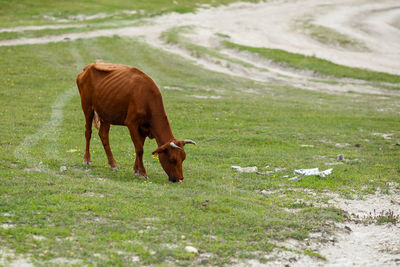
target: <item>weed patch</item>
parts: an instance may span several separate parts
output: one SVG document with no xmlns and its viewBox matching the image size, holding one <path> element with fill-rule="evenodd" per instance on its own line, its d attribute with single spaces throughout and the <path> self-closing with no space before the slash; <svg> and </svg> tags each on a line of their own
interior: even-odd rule
<svg viewBox="0 0 400 267">
<path fill-rule="evenodd" d="M 379 225 L 382 224 L 390 223 L 395 225 L 398 223 L 400 223 L 400 216 L 399 214 L 395 214 L 394 211 L 389 209 L 390 210 L 383 210 L 379 212 L 378 213 L 375 209 L 373 212 L 370 212 L 369 216 L 368 216 L 361 220 L 365 223 L 375 223 Z"/>
</svg>

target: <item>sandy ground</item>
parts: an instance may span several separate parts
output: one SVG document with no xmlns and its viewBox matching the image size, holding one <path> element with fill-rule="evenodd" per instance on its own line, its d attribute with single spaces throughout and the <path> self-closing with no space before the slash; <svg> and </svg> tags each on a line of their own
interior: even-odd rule
<svg viewBox="0 0 400 267">
<path fill-rule="evenodd" d="M 192 26 L 193 33 L 185 36 L 193 43 L 212 48 L 219 45 L 220 38 L 217 34 L 229 36 L 232 42 L 252 46 L 276 48 L 307 55 L 314 55 L 340 64 L 396 74 L 400 74 L 400 30 L 397 22 L 400 15 L 400 2 L 391 0 L 377 2 L 370 0 L 335 0 L 322 2 L 317 0 L 281 1 L 254 4 L 250 3 L 238 3 L 211 9 L 199 9 L 197 13 L 179 14 L 169 14 L 144 20 L 140 25 L 113 29 L 100 30 L 84 33 L 73 33 L 37 38 L 25 38 L 0 41 L 0 46 L 36 44 L 115 35 L 140 37 L 149 44 L 172 53 L 176 53 L 197 62 L 201 66 L 211 70 L 260 81 L 275 82 L 289 85 L 304 89 L 336 93 L 352 92 L 391 95 L 400 95 L 400 90 L 390 90 L 383 86 L 359 81 L 322 77 L 310 72 L 295 70 L 281 66 L 246 53 L 224 49 L 220 51 L 232 59 L 238 59 L 253 64 L 257 68 L 250 68 L 230 62 L 208 57 L 196 57 L 182 47 L 167 45 L 160 37 L 161 33 L 175 27 Z M 304 32 L 304 23 L 311 21 L 313 25 L 322 26 L 344 35 L 349 39 L 359 43 L 363 47 L 339 46 L 335 43 L 320 42 Z M 13 31 L 34 30 L 35 26 L 23 27 L 0 29 L 0 32 Z M 48 29 L 70 27 L 71 19 L 67 25 L 48 25 Z M 74 22 L 82 22 L 86 18 L 80 14 Z M 46 28 L 46 26 L 38 26 L 37 30 Z M 75 27 L 84 27 L 79 24 Z"/>
<path fill-rule="evenodd" d="M 319 253 L 327 258 L 327 262 L 318 262 L 308 257 L 302 257 L 293 266 L 400 266 L 400 225 L 386 224 L 365 224 L 360 222 L 367 218 L 376 217 L 381 213 L 391 211 L 395 214 L 400 215 L 400 197 L 399 192 L 394 192 L 390 195 L 385 195 L 379 194 L 366 196 L 364 200 L 345 200 L 335 195 L 331 204 L 342 209 L 350 214 L 352 220 L 343 224 L 338 224 L 338 230 L 334 237 L 335 242 L 322 244 L 316 243 L 318 247 L 314 247 Z"/>
<path fill-rule="evenodd" d="M 244 67 L 239 64 L 209 57 L 196 57 L 182 47 L 167 45 L 160 37 L 161 33 L 176 27 L 191 26 L 193 33 L 185 36 L 195 44 L 213 48 L 220 45 L 221 34 L 228 36 L 230 41 L 244 45 L 282 49 L 293 52 L 320 57 L 340 64 L 396 74 L 400 74 L 400 30 L 397 22 L 400 15 L 400 3 L 396 1 L 381 1 L 377 3 L 371 0 L 336 0 L 332 1 L 304 0 L 302 1 L 273 1 L 266 3 L 238 3 L 211 9 L 199 9 L 197 13 L 179 14 L 169 14 L 144 20 L 140 25 L 113 29 L 100 30 L 84 33 L 73 33 L 37 38 L 25 38 L 0 41 L 0 46 L 36 44 L 115 35 L 139 37 L 153 46 L 187 58 L 208 69 L 254 80 L 281 83 L 303 89 L 336 93 L 352 92 L 391 95 L 400 95 L 400 90 L 389 90 L 385 86 L 360 81 L 322 77 L 311 72 L 295 70 L 281 66 L 246 53 L 225 49 L 220 51 L 229 57 L 250 63 L 255 66 L 254 68 Z M 359 43 L 363 47 L 339 46 L 335 43 L 323 43 L 310 37 L 303 28 L 305 22 L 314 24 L 344 35 L 349 39 Z M 0 32 L 11 31 L 35 30 L 35 26 L 23 27 L 0 29 Z M 52 29 L 70 27 L 72 20 L 65 25 L 37 26 L 38 30 L 46 28 Z M 77 16 L 76 23 L 84 22 L 84 16 Z M 75 24 L 79 28 L 85 25 Z"/>
<path fill-rule="evenodd" d="M 168 14 L 147 20 L 153 23 L 153 27 L 146 26 L 130 27 L 119 29 L 95 31 L 91 33 L 62 35 L 57 37 L 21 39 L 19 40 L 1 41 L 0 45 L 11 45 L 29 43 L 41 43 L 59 41 L 67 37 L 71 39 L 86 38 L 118 34 L 123 35 L 146 35 L 146 39 L 159 38 L 159 33 L 173 27 L 187 25 L 194 25 L 203 29 L 202 34 L 197 36 L 199 43 L 207 44 L 214 33 L 228 34 L 234 42 L 246 45 L 263 47 L 278 48 L 293 52 L 317 56 L 341 64 L 366 68 L 392 73 L 400 74 L 400 30 L 395 23 L 400 15 L 400 2 L 396 0 L 385 0 L 381 1 L 369 0 L 332 0 L 324 1 L 316 0 L 284 1 L 280 0 L 257 4 L 239 3 L 212 9 L 201 9 L 194 14 Z M 340 47 L 323 44 L 309 37 L 295 27 L 296 21 L 312 19 L 315 24 L 325 26 L 361 42 L 367 47 L 369 51 L 356 51 Z M 23 26 L 14 30 L 19 32 Z M 82 15 L 78 21 L 83 21 Z M 6 30 L 0 28 L 0 32 Z"/>
<path fill-rule="evenodd" d="M 82 38 L 117 35 L 139 37 L 151 45 L 192 60 L 201 66 L 211 70 L 256 80 L 287 84 L 303 89 L 343 94 L 349 91 L 360 93 L 392 95 L 400 95 L 400 90 L 391 90 L 379 85 L 372 85 L 362 81 L 338 79 L 317 76 L 313 73 L 286 68 L 246 53 L 225 49 L 220 51 L 232 59 L 238 59 L 250 63 L 257 68 L 252 68 L 207 57 L 195 57 L 183 47 L 168 45 L 160 37 L 162 32 L 175 27 L 192 26 L 194 32 L 184 35 L 187 39 L 196 44 L 212 48 L 219 46 L 221 34 L 228 36 L 232 42 L 252 46 L 284 49 L 291 52 L 317 56 L 340 64 L 396 74 L 400 74 L 400 0 L 325 0 L 279 0 L 256 4 L 248 3 L 240 3 L 209 9 L 199 9 L 196 13 L 180 14 L 167 14 L 162 16 L 146 19 L 137 26 L 124 27 L 108 30 L 97 30 L 85 33 L 74 33 L 36 38 L 25 38 L 0 41 L 0 46 L 8 46 L 66 41 Z M 263 265 L 271 266 L 400 266 L 400 226 L 388 224 L 381 225 L 371 224 L 366 225 L 355 222 L 372 214 L 390 210 L 400 215 L 400 201 L 399 192 L 393 192 L 391 196 L 375 195 L 367 196 L 364 201 L 358 200 L 344 200 L 334 195 L 331 205 L 341 208 L 351 214 L 352 220 L 346 224 L 338 225 L 337 232 L 332 238 L 332 242 L 324 243 L 312 242 L 309 248 L 326 257 L 327 262 L 288 252 L 278 252 L 277 258 Z M 324 27 L 341 34 L 354 41 L 359 45 L 346 46 L 318 41 L 307 34 L 304 27 L 307 23 L 315 26 Z M 43 26 L 35 26 L 0 29 L 0 32 L 66 28 L 74 23 L 81 23 L 92 18 L 79 15 L 71 18 L 63 24 Z M 284 245 L 288 248 L 304 248 L 304 243 L 289 240 Z M 260 262 L 252 260 L 236 264 L 240 266 L 262 266 Z M 20 259 L 16 264 L 24 265 L 24 260 Z M 84 24 L 73 24 L 77 27 L 84 27 Z M 312 233 L 317 236 L 322 233 Z"/>
</svg>

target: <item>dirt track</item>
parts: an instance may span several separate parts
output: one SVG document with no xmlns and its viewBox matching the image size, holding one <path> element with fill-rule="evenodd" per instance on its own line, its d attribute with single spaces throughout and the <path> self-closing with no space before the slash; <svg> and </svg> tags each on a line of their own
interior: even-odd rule
<svg viewBox="0 0 400 267">
<path fill-rule="evenodd" d="M 182 47 L 167 45 L 160 37 L 161 33 L 171 28 L 189 25 L 194 27 L 194 33 L 185 36 L 194 43 L 208 47 L 218 46 L 217 33 L 229 36 L 232 42 L 244 45 L 283 49 L 289 51 L 324 58 L 340 64 L 396 74 L 400 74 L 400 2 L 396 0 L 377 1 L 373 0 L 333 0 L 325 1 L 315 0 L 285 1 L 281 0 L 258 4 L 240 3 L 212 9 L 202 9 L 194 14 L 169 14 L 149 19 L 145 23 L 135 27 L 126 27 L 109 30 L 98 30 L 87 33 L 73 33 L 56 36 L 0 41 L 0 46 L 44 43 L 95 37 L 116 35 L 127 36 L 140 36 L 145 41 L 154 46 L 191 59 L 209 69 L 239 76 L 252 78 L 258 80 L 282 83 L 305 89 L 339 93 L 350 91 L 361 93 L 400 95 L 399 90 L 390 90 L 360 81 L 341 80 L 323 77 L 316 77 L 311 73 L 284 68 L 248 54 L 230 50 L 221 50 L 230 57 L 248 62 L 269 71 L 265 72 L 233 64 L 217 64 L 214 59 L 194 57 Z M 400 226 L 381 226 L 373 225 L 367 226 L 350 224 L 352 231 L 337 233 L 338 242 L 316 248 L 328 258 L 327 262 L 316 261 L 306 257 L 299 257 L 294 264 L 301 266 L 319 265 L 342 266 L 395 266 L 400 263 Z M 359 209 L 363 215 L 368 215 L 372 204 L 376 204 L 380 211 L 390 209 L 400 213 L 400 199 L 392 199 L 388 197 L 369 196 L 375 203 L 360 202 L 356 207 L 353 201 L 346 202 L 339 200 L 333 204 L 351 213 Z M 353 41 L 355 45 L 341 45 L 335 42 L 322 42 L 310 36 L 304 26 L 310 24 L 327 28 Z M 0 31 L 22 31 L 21 27 L 13 29 L 0 29 Z M 259 262 L 245 262 L 246 266 L 251 265 L 258 266 Z M 285 264 L 290 262 L 276 261 L 272 264 Z M 332 80 L 341 82 L 338 84 L 328 84 Z M 41 26 L 36 29 L 45 28 Z"/>
<path fill-rule="evenodd" d="M 161 33 L 176 27 L 191 26 L 194 32 L 187 36 L 193 43 L 212 48 L 219 45 L 217 34 L 223 34 L 229 37 L 232 42 L 251 46 L 277 48 L 307 55 L 314 55 L 340 64 L 396 74 L 400 74 L 400 32 L 398 20 L 400 13 L 400 2 L 391 0 L 376 2 L 372 0 L 337 0 L 333 1 L 303 0 L 301 1 L 276 1 L 255 4 L 241 3 L 210 9 L 201 9 L 194 14 L 168 14 L 154 18 L 146 19 L 146 23 L 134 26 L 80 33 L 74 33 L 37 38 L 28 38 L 0 41 L 0 46 L 44 43 L 114 35 L 142 37 L 149 44 L 194 60 L 200 65 L 211 70 L 261 81 L 276 82 L 304 89 L 334 93 L 356 92 L 361 93 L 393 95 L 400 95 L 400 90 L 388 90 L 385 86 L 375 85 L 361 81 L 337 79 L 317 76 L 310 72 L 293 70 L 247 54 L 225 49 L 220 51 L 231 58 L 239 59 L 257 66 L 257 68 L 246 68 L 236 63 L 221 64 L 220 60 L 194 57 L 182 47 L 167 45 L 160 37 Z M 312 38 L 306 27 L 311 27 L 319 31 L 327 29 L 332 33 L 355 43 L 352 45 L 342 45 L 334 41 L 326 42 Z M 0 31 L 22 31 L 26 26 L 13 29 L 0 29 Z M 49 25 L 48 28 L 59 28 L 63 26 Z M 44 25 L 37 28 L 44 29 Z M 31 26 L 30 30 L 36 29 Z"/>
</svg>

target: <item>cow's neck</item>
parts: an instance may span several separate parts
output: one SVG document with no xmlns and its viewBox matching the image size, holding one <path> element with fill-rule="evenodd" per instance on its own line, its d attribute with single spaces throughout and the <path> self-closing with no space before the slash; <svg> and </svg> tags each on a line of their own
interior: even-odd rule
<svg viewBox="0 0 400 267">
<path fill-rule="evenodd" d="M 165 113 L 157 116 L 153 116 L 152 131 L 152 133 L 157 142 L 158 146 L 160 146 L 174 139 L 175 139 L 172 132 L 168 119 Z"/>
</svg>

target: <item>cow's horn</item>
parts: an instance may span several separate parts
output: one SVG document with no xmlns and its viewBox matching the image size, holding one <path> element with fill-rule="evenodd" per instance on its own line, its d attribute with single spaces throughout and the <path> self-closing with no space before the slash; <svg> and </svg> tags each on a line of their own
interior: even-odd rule
<svg viewBox="0 0 400 267">
<path fill-rule="evenodd" d="M 170 145 L 172 148 L 183 149 L 177 145 L 173 142 L 170 142 Z"/>
<path fill-rule="evenodd" d="M 184 142 L 186 144 L 191 144 L 196 145 L 196 141 L 195 143 L 194 141 L 189 139 L 185 139 Z"/>
</svg>

